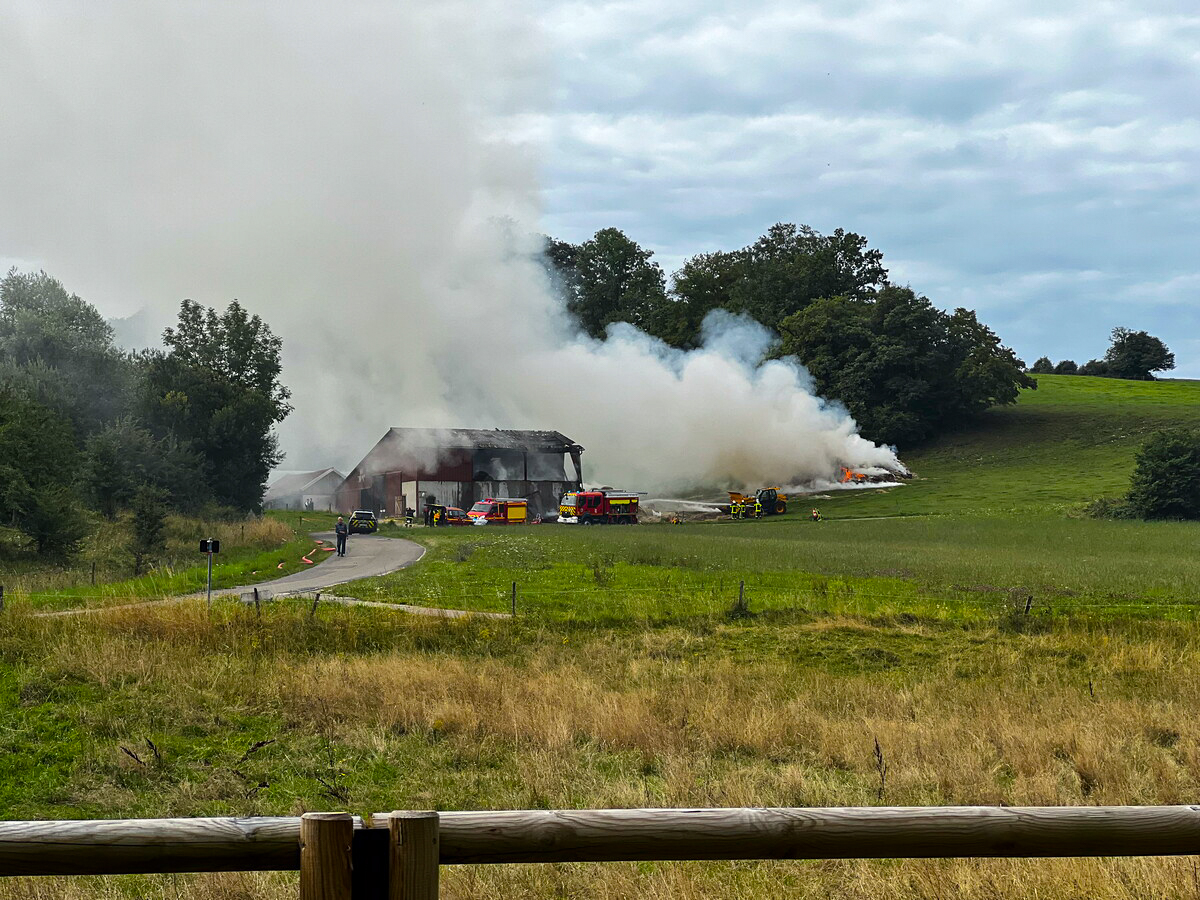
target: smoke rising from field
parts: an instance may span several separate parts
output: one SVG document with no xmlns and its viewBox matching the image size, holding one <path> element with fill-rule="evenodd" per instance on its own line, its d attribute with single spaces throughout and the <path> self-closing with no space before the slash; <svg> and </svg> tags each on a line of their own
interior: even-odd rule
<svg viewBox="0 0 1200 900">
<path fill-rule="evenodd" d="M 553 428 L 584 444 L 588 478 L 640 488 L 795 481 L 829 475 L 838 466 L 895 466 L 893 454 L 858 437 L 849 416 L 812 395 L 804 370 L 784 361 L 757 365 L 769 337 L 759 326 L 727 317 L 710 320 L 706 348 L 684 355 L 623 326 L 601 343 L 576 334 L 535 261 L 538 199 L 536 148 L 495 138 L 507 116 L 548 105 L 554 80 L 531 15 L 502 3 L 41 3 L 25 0 L 8 13 L 0 37 L 0 108 L 5 110 L 4 140 L 0 144 L 0 256 L 37 263 L 110 314 L 147 307 L 162 326 L 170 323 L 183 297 L 221 306 L 236 296 L 285 339 L 285 374 L 296 410 L 280 429 L 288 466 L 351 465 L 392 425 Z"/>
</svg>

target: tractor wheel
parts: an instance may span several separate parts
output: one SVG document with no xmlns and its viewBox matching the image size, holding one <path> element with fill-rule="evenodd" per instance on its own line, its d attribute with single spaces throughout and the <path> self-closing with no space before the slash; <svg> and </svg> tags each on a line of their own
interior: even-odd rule
<svg viewBox="0 0 1200 900">
<path fill-rule="evenodd" d="M 780 515 L 785 514 L 787 509 L 786 502 L 782 501 L 776 501 L 774 513 Z"/>
<path fill-rule="evenodd" d="M 594 524 L 592 517 L 588 516 L 582 519 L 582 525 L 589 526 Z"/>
</svg>

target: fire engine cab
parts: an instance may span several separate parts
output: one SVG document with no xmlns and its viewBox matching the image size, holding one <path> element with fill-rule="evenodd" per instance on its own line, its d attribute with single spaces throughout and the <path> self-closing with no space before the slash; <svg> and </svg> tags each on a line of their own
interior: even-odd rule
<svg viewBox="0 0 1200 900">
<path fill-rule="evenodd" d="M 474 504 L 467 514 L 474 525 L 521 525 L 528 524 L 528 501 L 524 499 L 498 498 L 488 498 Z"/>
<path fill-rule="evenodd" d="M 597 524 L 637 524 L 639 503 L 637 493 L 604 490 L 568 492 L 561 498 L 559 510 L 560 519 L 586 525 Z"/>
</svg>

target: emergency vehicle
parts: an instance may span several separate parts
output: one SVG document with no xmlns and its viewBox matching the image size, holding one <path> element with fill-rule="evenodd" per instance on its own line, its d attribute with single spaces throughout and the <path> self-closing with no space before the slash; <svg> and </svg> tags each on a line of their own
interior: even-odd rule
<svg viewBox="0 0 1200 900">
<path fill-rule="evenodd" d="M 574 521 L 584 525 L 599 524 L 638 524 L 639 498 L 638 493 L 605 490 L 567 492 L 560 500 L 559 515 L 561 520 Z"/>
<path fill-rule="evenodd" d="M 467 514 L 475 525 L 521 525 L 528 524 L 528 501 L 524 499 L 500 498 L 488 498 L 474 504 Z"/>
</svg>

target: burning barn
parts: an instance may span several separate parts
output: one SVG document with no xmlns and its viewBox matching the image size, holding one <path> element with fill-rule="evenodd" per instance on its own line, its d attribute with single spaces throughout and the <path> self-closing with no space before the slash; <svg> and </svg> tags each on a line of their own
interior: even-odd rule
<svg viewBox="0 0 1200 900">
<path fill-rule="evenodd" d="M 528 499 L 532 515 L 556 514 L 561 494 L 582 487 L 581 455 L 583 448 L 557 431 L 405 428 L 392 428 L 348 475 L 336 494 L 339 510 L 368 509 L 399 517 L 409 508 L 422 517 L 426 505 L 439 504 L 469 509 L 476 501 L 492 497 L 520 497 Z"/>
</svg>

